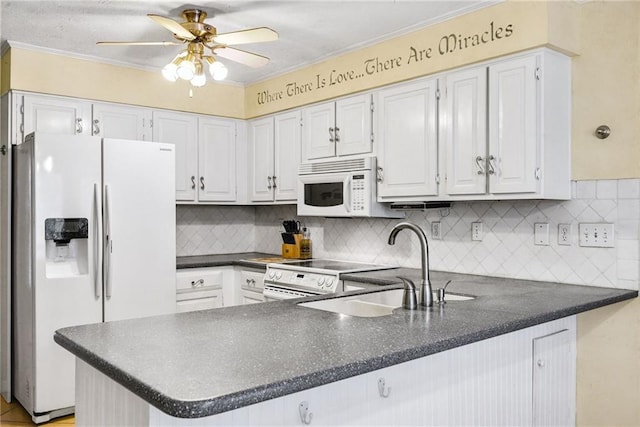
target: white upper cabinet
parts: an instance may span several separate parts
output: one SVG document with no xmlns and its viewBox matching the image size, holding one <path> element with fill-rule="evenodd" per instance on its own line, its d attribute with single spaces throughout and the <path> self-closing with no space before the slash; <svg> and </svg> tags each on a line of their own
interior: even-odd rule
<svg viewBox="0 0 640 427">
<path fill-rule="evenodd" d="M 91 125 L 91 129 L 92 135 L 108 138 L 139 140 L 151 140 L 151 128 L 152 110 L 150 109 L 123 105 L 100 103 L 93 103 L 93 115 Z"/>
<path fill-rule="evenodd" d="M 445 162 L 446 192 L 450 195 L 484 194 L 487 190 L 486 173 L 487 151 L 486 119 L 487 109 L 487 71 L 485 66 L 448 74 L 442 79 L 445 81 L 444 96 L 440 114 L 440 136 L 444 150 Z"/>
<path fill-rule="evenodd" d="M 400 198 L 404 200 L 434 196 L 438 194 L 437 176 L 438 172 L 437 129 L 436 121 L 437 117 L 436 101 L 437 79 L 426 79 L 381 90 L 378 95 L 376 114 L 378 141 L 378 201 L 392 201 Z"/>
<path fill-rule="evenodd" d="M 297 176 L 300 159 L 301 130 L 300 121 L 300 111 L 293 111 L 273 116 L 254 120 L 249 123 L 249 166 L 250 200 L 256 202 L 272 202 L 284 201 L 295 202 L 297 195 Z"/>
<path fill-rule="evenodd" d="M 20 126 L 22 138 L 27 135 L 33 132 L 38 132 L 73 135 L 76 134 L 91 135 L 91 103 L 87 101 L 78 100 L 67 98 L 43 95 L 33 95 L 29 94 L 22 96 L 22 104 L 21 108 L 22 122 Z"/>
<path fill-rule="evenodd" d="M 276 201 L 296 201 L 297 197 L 298 179 L 298 168 L 300 161 L 301 132 L 301 115 L 300 110 L 277 115 L 273 118 L 275 127 L 274 132 L 275 137 L 274 142 L 274 187 Z"/>
<path fill-rule="evenodd" d="M 179 113 L 168 111 L 153 111 L 153 141 L 175 144 L 176 178 L 176 200 L 181 201 L 197 201 L 198 160 L 197 117 L 191 114 Z"/>
<path fill-rule="evenodd" d="M 363 94 L 305 108 L 303 114 L 303 131 L 302 158 L 304 162 L 320 159 L 369 153 L 372 151 L 372 98 L 370 94 Z"/>
<path fill-rule="evenodd" d="M 228 119 L 205 117 L 199 117 L 198 122 L 198 164 L 199 178 L 198 201 L 227 201 L 231 202 L 236 200 L 236 124 L 234 120 Z"/>
<path fill-rule="evenodd" d="M 490 185 L 490 192 L 495 194 L 536 192 L 540 172 L 538 158 L 538 94 L 537 56 L 529 56 L 489 65 L 489 139 L 488 162 Z"/>
<path fill-rule="evenodd" d="M 216 118 L 184 113 L 177 113 L 169 111 L 153 111 L 153 141 L 174 143 L 176 150 L 176 201 L 193 202 L 236 202 L 236 121 L 232 119 Z"/>
</svg>

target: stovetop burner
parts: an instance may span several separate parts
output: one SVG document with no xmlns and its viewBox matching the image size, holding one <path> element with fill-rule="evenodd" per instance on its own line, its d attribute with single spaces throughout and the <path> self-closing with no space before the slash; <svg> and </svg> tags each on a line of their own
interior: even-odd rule
<svg viewBox="0 0 640 427">
<path fill-rule="evenodd" d="M 383 266 L 375 264 L 359 263 L 357 262 L 321 259 L 312 259 L 310 260 L 306 260 L 287 262 L 286 264 L 289 266 L 327 270 L 338 272 L 346 272 L 369 271 L 374 270 L 394 268 L 393 266 Z"/>
</svg>

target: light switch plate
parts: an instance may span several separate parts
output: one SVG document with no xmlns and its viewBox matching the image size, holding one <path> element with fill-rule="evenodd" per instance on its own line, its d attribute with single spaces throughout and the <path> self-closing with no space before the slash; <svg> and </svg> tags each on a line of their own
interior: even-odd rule
<svg viewBox="0 0 640 427">
<path fill-rule="evenodd" d="M 538 245 L 549 246 L 549 223 L 534 223 L 534 244 Z"/>
<path fill-rule="evenodd" d="M 435 221 L 431 223 L 431 238 L 435 240 L 440 240 L 442 239 L 441 228 L 441 222 L 437 221 Z"/>
<path fill-rule="evenodd" d="M 581 223 L 579 226 L 579 246 L 586 247 L 606 247 L 611 248 L 615 246 L 614 224 L 606 223 Z"/>
</svg>

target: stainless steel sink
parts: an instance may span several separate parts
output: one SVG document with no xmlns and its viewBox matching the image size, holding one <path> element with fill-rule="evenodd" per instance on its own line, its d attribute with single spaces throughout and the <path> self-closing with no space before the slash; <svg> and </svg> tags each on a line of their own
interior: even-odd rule
<svg viewBox="0 0 640 427">
<path fill-rule="evenodd" d="M 304 307 L 359 317 L 376 317 L 390 315 L 396 309 L 402 306 L 403 289 L 390 289 L 392 290 L 381 291 L 364 294 L 334 298 L 325 300 L 302 303 L 297 304 Z M 447 293 L 444 301 L 463 301 L 475 299 L 475 297 Z"/>
</svg>

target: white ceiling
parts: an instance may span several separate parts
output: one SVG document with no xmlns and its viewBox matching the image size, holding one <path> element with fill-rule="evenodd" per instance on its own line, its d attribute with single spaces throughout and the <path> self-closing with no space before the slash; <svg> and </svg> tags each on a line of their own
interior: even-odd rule
<svg viewBox="0 0 640 427">
<path fill-rule="evenodd" d="M 255 69 L 223 60 L 229 69 L 228 80 L 244 84 L 262 80 L 356 48 L 364 46 L 474 10 L 494 4 L 499 0 L 429 0 L 415 1 L 389 0 L 367 1 L 262 1 L 258 0 L 214 1 L 187 3 L 176 1 L 130 1 L 108 0 L 38 1 L 24 0 L 12 1 L 0 0 L 0 35 L 2 42 L 10 41 L 92 57 L 100 60 L 159 70 L 180 50 L 182 46 L 96 46 L 96 41 L 173 41 L 171 33 L 147 17 L 147 12 L 171 17 L 181 22 L 180 11 L 194 6 L 208 13 L 207 23 L 216 27 L 219 34 L 253 27 L 266 26 L 278 31 L 279 41 L 244 45 L 239 48 L 269 57 L 272 61 L 264 67 Z"/>
</svg>

